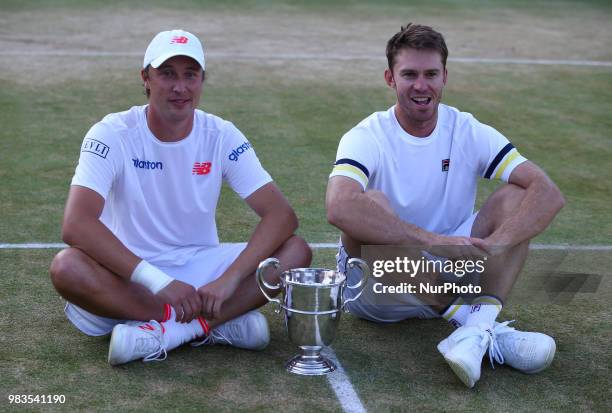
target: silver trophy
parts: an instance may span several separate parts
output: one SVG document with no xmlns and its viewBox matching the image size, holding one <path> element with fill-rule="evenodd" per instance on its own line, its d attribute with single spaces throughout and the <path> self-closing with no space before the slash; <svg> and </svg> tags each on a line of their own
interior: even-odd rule
<svg viewBox="0 0 612 413">
<path fill-rule="evenodd" d="M 279 268 L 279 260 L 272 258 L 268 258 L 260 263 L 256 272 L 256 278 L 261 291 L 269 301 L 277 303 L 278 307 L 275 311 L 279 314 L 281 307 L 284 311 L 286 328 L 291 341 L 300 347 L 301 352 L 286 363 L 286 368 L 290 372 L 302 375 L 322 375 L 334 371 L 336 367 L 333 362 L 320 354 L 323 347 L 331 344 L 335 336 L 342 311 L 349 302 L 357 300 L 365 287 L 369 273 L 369 269 L 365 261 L 355 258 L 349 260 L 347 269 L 358 267 L 362 273 L 362 278 L 357 284 L 347 287 L 346 276 L 339 272 L 327 269 L 311 268 L 303 268 L 293 269 L 283 272 L 280 277 L 280 283 L 276 285 L 270 285 L 263 279 L 264 271 L 269 267 Z M 343 294 L 344 288 L 359 289 L 358 293 L 351 299 L 343 300 Z M 264 288 L 271 290 L 281 290 L 282 299 L 270 297 Z"/>
</svg>

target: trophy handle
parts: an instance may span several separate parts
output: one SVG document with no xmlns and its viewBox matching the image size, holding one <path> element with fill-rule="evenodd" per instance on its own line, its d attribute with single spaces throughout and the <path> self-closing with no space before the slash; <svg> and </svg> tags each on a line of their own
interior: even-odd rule
<svg viewBox="0 0 612 413">
<path fill-rule="evenodd" d="M 351 286 L 347 286 L 347 288 L 352 289 L 360 288 L 360 289 L 356 296 L 347 300 L 343 302 L 342 307 L 345 311 L 349 311 L 345 309 L 346 304 L 347 304 L 358 299 L 362 293 L 365 287 L 370 273 L 369 268 L 366 262 L 358 258 L 351 258 L 348 262 L 348 266 L 347 271 L 352 268 L 357 267 L 361 270 L 362 274 L 361 280 L 357 283 Z"/>
<path fill-rule="evenodd" d="M 275 285 L 271 285 L 266 282 L 263 276 L 264 275 L 264 271 L 267 267 L 271 266 L 278 270 L 280 264 L 279 260 L 275 258 L 271 257 L 263 261 L 259 264 L 255 274 L 257 283 L 261 291 L 266 298 L 271 302 L 275 302 L 278 306 L 275 310 L 276 314 L 280 312 L 281 305 L 281 301 L 279 299 L 270 297 L 266 291 L 265 288 L 272 290 L 276 290 L 280 289 L 280 284 Z"/>
</svg>

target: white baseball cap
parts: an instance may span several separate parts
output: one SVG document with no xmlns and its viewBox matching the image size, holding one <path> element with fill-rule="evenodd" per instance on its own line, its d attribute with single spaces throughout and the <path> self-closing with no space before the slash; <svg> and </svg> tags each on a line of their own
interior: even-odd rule
<svg viewBox="0 0 612 413">
<path fill-rule="evenodd" d="M 158 33 L 152 40 L 148 46 L 144 56 L 143 69 L 150 65 L 154 68 L 158 68 L 163 62 L 172 57 L 181 55 L 190 57 L 197 61 L 204 71 L 205 67 L 204 51 L 201 43 L 196 36 L 186 31 L 180 30 L 172 30 Z"/>
</svg>

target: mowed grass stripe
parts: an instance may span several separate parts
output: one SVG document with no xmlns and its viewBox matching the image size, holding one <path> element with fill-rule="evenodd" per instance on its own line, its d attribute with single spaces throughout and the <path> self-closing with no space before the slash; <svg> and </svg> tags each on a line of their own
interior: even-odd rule
<svg viewBox="0 0 612 413">
<path fill-rule="evenodd" d="M 612 127 L 612 80 L 608 71 L 594 68 L 549 69 L 541 67 L 523 68 L 494 67 L 493 71 L 481 66 L 452 65 L 449 69 L 449 81 L 444 102 L 475 114 L 479 120 L 492 125 L 509 137 L 522 154 L 542 167 L 562 189 L 568 203 L 549 229 L 537 239 L 536 243 L 577 245 L 608 244 L 612 236 L 611 206 L 612 182 L 604 177 L 612 175 L 612 165 L 608 161 L 612 155 L 608 134 Z M 222 68 L 211 62 L 210 77 L 205 86 L 201 107 L 234 122 L 252 142 L 259 157 L 294 207 L 300 219 L 299 233 L 311 242 L 333 242 L 337 240 L 337 230 L 326 223 L 324 205 L 325 189 L 340 136 L 373 111 L 385 109 L 393 103 L 393 97 L 379 78 L 379 70 L 338 79 L 335 74 L 313 67 L 307 80 L 288 78 L 283 67 L 247 63 L 239 68 L 232 64 Z M 105 71 L 87 83 L 73 82 L 41 88 L 19 86 L 6 81 L 0 91 L 0 123 L 7 126 L 0 131 L 3 150 L 0 154 L 1 199 L 0 228 L 5 243 L 50 242 L 60 239 L 60 224 L 69 183 L 77 161 L 80 144 L 88 128 L 107 113 L 144 103 L 137 78 L 130 76 L 127 69 L 119 72 L 111 65 L 112 77 Z M 229 189 L 223 188 L 217 220 L 222 241 L 233 242 L 247 239 L 254 226 L 256 216 Z M 479 193 L 479 204 L 499 184 L 483 180 Z"/>
<path fill-rule="evenodd" d="M 238 60 L 245 59 L 259 61 L 282 60 L 324 60 L 335 61 L 367 60 L 378 61 L 385 60 L 381 56 L 375 55 L 352 54 L 336 55 L 295 53 L 259 54 L 237 53 L 206 52 L 207 58 Z M 574 66 L 612 67 L 612 62 L 608 61 L 560 59 L 536 59 L 473 57 L 449 57 L 448 62 L 467 63 L 506 64 L 529 65 Z M 139 57 L 143 54 L 139 52 L 106 51 L 72 50 L 44 51 L 44 50 L 35 51 L 4 50 L 0 52 L 0 56 L 42 56 L 65 57 Z"/>
</svg>

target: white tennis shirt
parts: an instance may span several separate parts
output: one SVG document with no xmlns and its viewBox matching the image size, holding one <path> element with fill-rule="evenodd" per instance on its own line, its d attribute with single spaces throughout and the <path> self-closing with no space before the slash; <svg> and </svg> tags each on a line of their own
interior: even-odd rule
<svg viewBox="0 0 612 413">
<path fill-rule="evenodd" d="M 421 138 L 412 136 L 403 130 L 397 120 L 394 106 L 383 112 L 376 112 L 365 119 L 343 136 L 340 142 L 333 170 L 330 176 L 346 176 L 359 182 L 365 190 L 380 190 L 388 197 L 394 210 L 402 220 L 439 234 L 451 234 L 459 225 L 473 214 L 477 190 L 477 182 L 480 177 L 507 181 L 514 168 L 526 160 L 503 135 L 491 127 L 477 121 L 473 116 L 446 105 L 439 104 L 437 125 L 430 136 Z"/>
<path fill-rule="evenodd" d="M 90 188 L 106 199 L 101 221 L 136 255 L 157 265 L 182 265 L 200 249 L 219 245 L 215 215 L 223 180 L 242 198 L 246 198 L 272 179 L 261 165 L 249 141 L 232 123 L 200 110 L 195 110 L 193 130 L 181 141 L 169 143 L 158 140 L 147 127 L 145 106 L 136 106 L 124 112 L 110 114 L 91 128 L 83 140 L 79 162 L 71 184 Z"/>
</svg>

